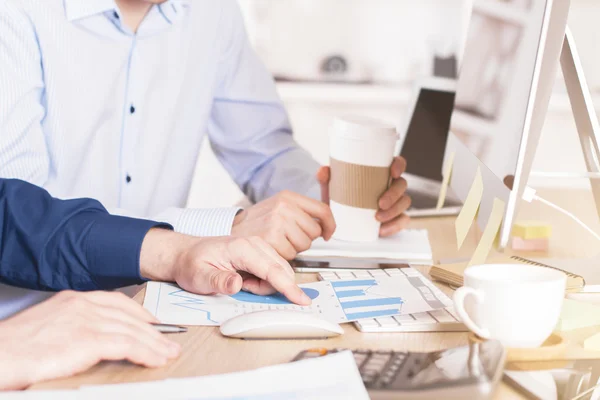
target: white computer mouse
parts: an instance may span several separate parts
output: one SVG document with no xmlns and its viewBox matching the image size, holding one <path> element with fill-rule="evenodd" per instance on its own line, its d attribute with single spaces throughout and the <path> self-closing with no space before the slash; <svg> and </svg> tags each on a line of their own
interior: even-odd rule
<svg viewBox="0 0 600 400">
<path fill-rule="evenodd" d="M 246 339 L 304 339 L 327 338 L 341 335 L 345 332 L 340 325 L 325 320 L 314 314 L 306 312 L 286 310 L 271 310 L 267 311 L 261 311 L 244 314 L 233 318 L 223 323 L 220 328 L 221 333 L 225 336 Z"/>
</svg>

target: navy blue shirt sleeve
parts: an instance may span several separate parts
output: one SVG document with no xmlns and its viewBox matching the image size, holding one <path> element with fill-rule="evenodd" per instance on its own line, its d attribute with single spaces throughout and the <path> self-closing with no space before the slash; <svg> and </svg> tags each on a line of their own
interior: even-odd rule
<svg viewBox="0 0 600 400">
<path fill-rule="evenodd" d="M 62 200 L 53 198 L 43 189 L 19 180 L 0 179 L 0 282 L 14 286 L 39 290 L 57 291 L 66 289 L 85 290 L 111 289 L 144 282 L 140 274 L 140 254 L 143 238 L 152 227 L 173 228 L 167 225 L 150 221 L 110 215 L 98 201 L 90 199 Z"/>
</svg>

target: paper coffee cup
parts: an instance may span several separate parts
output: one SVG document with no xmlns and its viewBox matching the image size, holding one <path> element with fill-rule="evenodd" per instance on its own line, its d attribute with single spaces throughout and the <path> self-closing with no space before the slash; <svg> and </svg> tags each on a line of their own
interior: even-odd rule
<svg viewBox="0 0 600 400">
<path fill-rule="evenodd" d="M 375 219 L 379 200 L 388 187 L 390 178 L 390 167 L 393 161 L 396 144 L 398 137 L 395 127 L 377 120 L 363 117 L 346 117 L 335 119 L 330 134 L 330 166 L 331 170 L 330 189 L 330 206 L 337 225 L 334 238 L 340 240 L 360 242 L 375 241 L 379 236 L 380 223 Z"/>
</svg>

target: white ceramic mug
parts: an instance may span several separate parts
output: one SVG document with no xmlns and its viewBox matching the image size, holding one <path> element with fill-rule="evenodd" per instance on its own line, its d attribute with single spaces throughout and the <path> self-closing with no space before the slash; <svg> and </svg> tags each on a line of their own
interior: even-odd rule
<svg viewBox="0 0 600 400">
<path fill-rule="evenodd" d="M 389 179 L 389 169 L 393 161 L 398 135 L 396 129 L 393 125 L 373 119 L 364 117 L 346 117 L 335 119 L 330 134 L 330 157 L 332 164 L 332 177 L 330 183 L 330 206 L 337 225 L 334 238 L 341 240 L 360 242 L 373 241 L 378 240 L 380 224 L 375 217 L 377 209 L 376 203 L 387 187 L 384 187 L 382 193 L 369 193 L 363 189 L 370 184 L 369 177 L 376 177 L 379 182 L 383 178 L 386 186 Z M 354 166 L 354 171 L 344 175 L 346 184 L 344 188 L 346 193 L 365 200 L 363 195 L 370 195 L 371 200 L 369 206 L 358 206 L 347 201 L 342 201 L 334 196 L 333 185 L 342 185 L 337 180 L 340 175 L 336 175 L 333 164 L 335 160 L 347 166 Z M 359 179 L 361 173 L 366 180 Z M 383 177 L 382 173 L 387 173 L 387 177 Z"/>
<path fill-rule="evenodd" d="M 528 348 L 539 347 L 551 334 L 559 320 L 566 287 L 566 275 L 558 270 L 535 266 L 512 264 L 491 264 L 468 267 L 464 274 L 464 285 L 454 293 L 454 306 L 459 317 L 469 330 L 484 339 L 496 339 L 508 348 Z"/>
</svg>

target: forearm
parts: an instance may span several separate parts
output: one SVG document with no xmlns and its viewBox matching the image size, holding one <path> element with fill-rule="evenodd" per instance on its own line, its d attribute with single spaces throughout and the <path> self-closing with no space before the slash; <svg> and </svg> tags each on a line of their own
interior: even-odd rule
<svg viewBox="0 0 600 400">
<path fill-rule="evenodd" d="M 270 197 L 284 190 L 292 191 L 317 200 L 321 200 L 320 193 L 320 188 L 317 181 L 316 176 L 317 171 L 320 165 L 307 151 L 301 148 L 290 138 L 293 145 L 290 150 L 282 152 L 258 169 L 243 188 L 245 193 L 254 203 Z"/>
<path fill-rule="evenodd" d="M 141 248 L 140 259 L 140 274 L 144 279 L 158 281 L 174 281 L 175 277 L 173 274 L 175 267 L 179 262 L 185 251 L 193 247 L 193 245 L 202 239 L 160 229 L 151 229 L 145 237 Z"/>
<path fill-rule="evenodd" d="M 234 2 L 224 2 L 224 17 L 220 27 L 222 54 L 208 132 L 215 155 L 251 201 L 256 202 L 263 200 L 285 189 L 320 199 L 315 177 L 319 165 L 311 156 L 294 141 L 292 129 L 285 107 L 278 94 L 272 75 L 254 52 L 245 31 L 243 17 L 238 5 Z"/>
<path fill-rule="evenodd" d="M 56 291 L 66 289 L 88 290 L 99 289 L 110 289 L 143 281 L 139 273 L 139 256 L 143 238 L 150 229 L 158 224 L 151 221 L 137 220 L 109 215 L 99 202 L 90 199 L 60 200 L 51 197 L 45 190 L 25 182 L 14 180 L 0 180 L 0 222 L 4 228 L 0 231 L 0 281 L 9 285 L 32 289 Z"/>
<path fill-rule="evenodd" d="M 20 362 L 20 357 L 9 352 L 10 342 L 2 342 L 0 345 L 0 391 L 15 390 L 20 390 L 25 388 L 31 384 L 32 382 L 29 376 L 28 368 Z M 3 324 L 0 324 L 0 329 L 4 328 Z"/>
<path fill-rule="evenodd" d="M 19 353 L 16 349 L 18 347 L 17 343 L 31 338 L 28 336 L 23 338 L 23 331 L 10 322 L 13 318 L 0 321 L 0 391 L 15 390 L 22 390 L 34 383 L 33 375 L 35 371 L 28 364 L 26 360 L 28 355 Z M 41 355 L 35 355 L 36 358 Z"/>
</svg>

